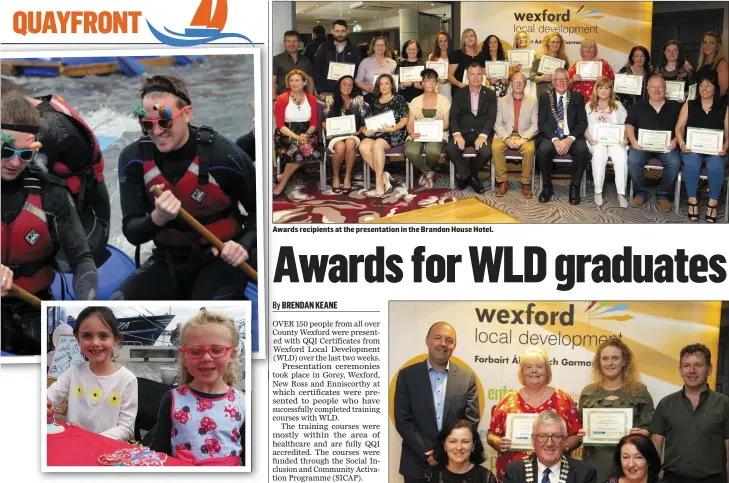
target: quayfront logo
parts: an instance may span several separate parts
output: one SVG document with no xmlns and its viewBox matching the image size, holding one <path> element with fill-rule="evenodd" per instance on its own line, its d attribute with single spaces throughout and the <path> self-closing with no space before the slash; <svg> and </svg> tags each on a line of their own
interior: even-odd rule
<svg viewBox="0 0 729 483">
<path fill-rule="evenodd" d="M 151 33 L 161 42 L 174 47 L 186 47 L 199 45 L 227 38 L 240 38 L 253 45 L 252 41 L 244 35 L 237 33 L 226 33 L 222 32 L 227 21 L 228 9 L 227 0 L 217 0 L 213 9 L 213 0 L 202 0 L 199 5 L 190 23 L 190 28 L 186 28 L 183 34 L 164 27 L 165 34 L 158 30 L 147 20 Z"/>
<path fill-rule="evenodd" d="M 503 324 L 540 325 L 540 326 L 551 325 L 574 326 L 574 304 L 569 304 L 569 309 L 565 311 L 553 311 L 537 310 L 537 303 L 529 303 L 525 310 L 475 308 L 476 313 L 479 323 L 485 322 L 489 323 L 496 322 Z"/>
<path fill-rule="evenodd" d="M 624 322 L 632 319 L 635 317 L 624 312 L 630 307 L 630 304 L 624 303 L 616 303 L 592 301 L 584 312 L 589 314 L 590 319 L 611 320 Z"/>
</svg>

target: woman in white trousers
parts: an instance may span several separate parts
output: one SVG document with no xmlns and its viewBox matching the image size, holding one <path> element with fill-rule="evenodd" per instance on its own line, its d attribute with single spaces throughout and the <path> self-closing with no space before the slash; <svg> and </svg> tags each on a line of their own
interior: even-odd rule
<svg viewBox="0 0 729 483">
<path fill-rule="evenodd" d="M 615 174 L 615 181 L 619 203 L 622 208 L 627 208 L 629 204 L 626 195 L 626 187 L 628 175 L 627 166 L 627 141 L 625 134 L 624 126 L 627 115 L 626 109 L 616 99 L 611 80 L 605 77 L 599 77 L 592 95 L 586 106 L 588 121 L 588 130 L 586 134 L 589 149 L 592 155 L 592 168 L 594 184 L 594 197 L 596 205 L 601 206 L 603 202 L 602 192 L 608 158 L 612 161 Z M 598 126 L 601 124 L 619 126 L 623 126 L 619 135 L 598 141 Z M 605 135 L 606 131 L 601 133 L 601 137 Z"/>
</svg>

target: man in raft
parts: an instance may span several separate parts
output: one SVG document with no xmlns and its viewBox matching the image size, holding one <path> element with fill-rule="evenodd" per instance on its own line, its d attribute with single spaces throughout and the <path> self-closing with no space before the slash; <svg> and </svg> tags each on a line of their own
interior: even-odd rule
<svg viewBox="0 0 729 483">
<path fill-rule="evenodd" d="M 183 80 L 173 75 L 156 75 L 143 79 L 140 90 L 141 106 L 134 107 L 144 135 L 121 151 L 118 166 L 123 232 L 130 244 L 139 245 L 153 240 L 155 245 L 151 257 L 122 285 L 112 298 L 130 300 L 242 300 L 248 279 L 238 266 L 245 261 L 255 264 L 256 232 L 256 189 L 254 164 L 233 143 L 209 127 L 191 125 L 193 110 L 190 94 Z M 220 252 L 177 216 L 182 207 L 226 245 Z M 162 195 L 157 199 L 152 191 L 155 186 L 163 189 Z M 245 211 L 245 215 L 239 210 L 239 202 Z"/>
</svg>

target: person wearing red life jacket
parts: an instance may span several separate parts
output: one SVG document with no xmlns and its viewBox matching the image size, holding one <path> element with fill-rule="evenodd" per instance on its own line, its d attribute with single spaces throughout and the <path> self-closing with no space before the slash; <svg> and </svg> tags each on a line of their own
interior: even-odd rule
<svg viewBox="0 0 729 483">
<path fill-rule="evenodd" d="M 144 135 L 121 151 L 118 166 L 123 233 L 129 242 L 137 246 L 154 240 L 152 255 L 133 276 L 126 280 L 112 298 L 128 300 L 205 300 L 216 299 L 241 300 L 248 281 L 247 277 L 238 267 L 244 260 L 255 267 L 256 231 L 256 198 L 255 167 L 249 158 L 232 142 L 209 127 L 191 125 L 193 108 L 189 92 L 183 80 L 173 75 L 155 75 L 143 80 L 140 90 L 141 106 L 135 107 Z M 226 244 L 220 253 L 183 221 L 176 219 L 182 207 Z M 164 193 L 157 199 L 151 191 L 157 185 Z"/>
<path fill-rule="evenodd" d="M 29 166 L 41 145 L 35 140 L 39 130 L 40 118 L 36 109 L 24 96 L 14 93 L 2 97 L 2 161 L 1 170 L 2 212 L 2 236 L 0 276 L 1 316 L 1 329 L 0 340 L 3 351 L 19 355 L 39 355 L 41 343 L 40 308 L 31 307 L 9 292 L 13 284 L 41 299 L 51 299 L 50 287 L 55 275 L 55 254 L 61 247 L 67 255 L 74 275 L 74 290 L 78 300 L 92 300 L 96 298 L 98 275 L 82 227 L 69 192 L 59 178 Z"/>
<path fill-rule="evenodd" d="M 109 226 L 111 213 L 109 195 L 104 180 L 104 160 L 96 137 L 92 129 L 73 107 L 59 95 L 50 95 L 38 98 L 28 97 L 22 88 L 8 78 L 2 78 L 2 96 L 15 92 L 25 95 L 26 99 L 37 109 L 41 119 L 38 140 L 43 146 L 39 159 L 48 171 L 63 180 L 71 192 L 83 227 L 86 239 L 97 266 L 101 266 L 107 257 L 106 246 L 109 236 Z M 63 255 L 63 263 L 67 261 Z"/>
</svg>

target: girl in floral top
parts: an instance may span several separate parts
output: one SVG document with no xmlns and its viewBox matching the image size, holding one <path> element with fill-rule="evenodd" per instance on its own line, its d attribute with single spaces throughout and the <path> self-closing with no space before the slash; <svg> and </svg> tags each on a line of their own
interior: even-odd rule
<svg viewBox="0 0 729 483">
<path fill-rule="evenodd" d="M 694 73 L 692 66 L 683 56 L 680 43 L 675 40 L 669 40 L 664 45 L 662 59 L 655 72 L 660 75 L 667 81 L 685 81 L 684 88 L 685 93 L 687 93 L 689 86 L 693 83 Z"/>
<path fill-rule="evenodd" d="M 505 436 L 507 415 L 511 413 L 530 413 L 537 414 L 547 410 L 555 410 L 566 422 L 568 436 L 566 443 L 568 453 L 580 445 L 580 438 L 576 435 L 582 427 L 579 415 L 574 402 L 566 392 L 548 386 L 551 380 L 552 374 L 549 359 L 545 351 L 537 347 L 532 347 L 520 358 L 518 378 L 523 387 L 517 391 L 510 392 L 496 405 L 493 411 L 487 438 L 488 444 L 499 453 L 496 465 L 498 480 L 503 479 L 505 468 L 512 461 L 523 458 L 528 452 L 511 451 L 512 441 Z"/>
</svg>

